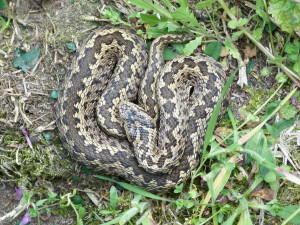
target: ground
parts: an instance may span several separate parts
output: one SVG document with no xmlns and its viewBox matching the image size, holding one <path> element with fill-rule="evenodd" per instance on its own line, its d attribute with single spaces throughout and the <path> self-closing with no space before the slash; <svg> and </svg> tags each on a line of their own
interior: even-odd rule
<svg viewBox="0 0 300 225">
<path fill-rule="evenodd" d="M 14 19 L 11 27 L 5 30 L 0 37 L 0 146 L 1 169 L 0 178 L 1 182 L 0 193 L 0 218 L 20 204 L 15 199 L 15 187 L 29 187 L 34 186 L 44 194 L 47 191 L 64 194 L 76 189 L 83 193 L 94 190 L 99 195 L 103 194 L 104 198 L 108 198 L 108 191 L 112 183 L 88 177 L 88 171 L 82 172 L 82 168 L 73 160 L 69 156 L 68 152 L 63 148 L 57 134 L 55 123 L 55 112 L 56 98 L 52 96 L 59 89 L 64 76 L 67 72 L 74 54 L 72 47 L 67 47 L 67 43 L 74 43 L 78 46 L 82 39 L 94 29 L 106 21 L 99 22 L 91 21 L 91 17 L 100 18 L 100 9 L 110 4 L 103 1 L 94 1 L 84 0 L 78 1 L 66 0 L 32 1 L 13 0 L 11 4 Z M 274 77 L 270 76 L 258 79 L 253 75 L 249 75 L 250 88 L 242 88 L 234 83 L 232 92 L 234 101 L 232 108 L 237 118 L 242 117 L 238 109 L 252 100 L 255 96 L 260 105 L 267 98 L 274 89 Z M 13 61 L 20 50 L 27 52 L 35 46 L 39 47 L 40 55 L 36 66 L 26 72 L 13 67 Z M 73 213 L 64 212 L 63 215 L 56 214 L 49 217 L 45 216 L 41 224 L 75 224 Z M 266 59 L 262 53 L 258 53 L 255 64 L 257 68 L 263 68 L 266 63 Z M 26 144 L 21 125 L 28 132 L 35 149 L 32 149 Z M 3 225 L 14 224 L 20 220 L 25 210 L 16 219 L 4 221 Z M 232 72 L 236 66 L 233 62 L 226 72 Z M 251 46 L 247 39 L 244 45 Z M 3 154 L 7 151 L 13 151 L 12 154 Z M 37 224 L 36 218 L 31 224 Z M 260 92 L 257 98 L 254 93 Z M 93 205 L 90 200 L 89 205 Z"/>
</svg>

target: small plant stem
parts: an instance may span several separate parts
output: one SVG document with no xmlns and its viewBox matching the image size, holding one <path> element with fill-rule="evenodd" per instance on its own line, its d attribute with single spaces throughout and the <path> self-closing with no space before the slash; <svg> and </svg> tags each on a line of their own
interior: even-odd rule
<svg viewBox="0 0 300 225">
<path fill-rule="evenodd" d="M 299 77 L 296 73 L 292 71 L 284 65 L 282 63 L 276 62 L 275 65 L 276 65 L 293 81 L 299 88 L 300 86 L 300 82 Z M 275 56 L 274 56 L 259 42 L 255 39 L 249 31 L 245 31 L 244 33 L 259 49 L 270 59 L 275 59 Z"/>
<path fill-rule="evenodd" d="M 213 203 L 213 206 L 211 207 L 212 209 L 212 214 L 217 214 L 216 207 Z M 213 219 L 213 223 L 214 225 L 218 225 L 218 223 L 217 216 L 214 216 Z"/>
<path fill-rule="evenodd" d="M 269 21 L 271 21 L 268 13 L 267 13 L 266 13 L 268 18 L 267 25 L 268 23 L 268 28 L 270 39 L 271 44 L 272 48 L 272 52 L 275 53 L 275 49 L 274 44 L 272 32 L 271 22 Z M 266 0 L 263 0 L 264 8 L 265 6 L 265 11 L 267 12 L 268 8 L 267 10 L 267 5 Z"/>
<path fill-rule="evenodd" d="M 263 45 L 252 36 L 252 34 L 243 27 L 240 27 L 241 30 L 245 29 L 244 34 L 261 50 L 270 60 L 275 59 L 275 56 L 268 51 Z M 275 64 L 299 87 L 300 87 L 300 80 L 299 76 L 284 65 L 282 63 L 276 62 Z M 237 19 L 233 13 L 231 12 L 226 3 L 222 0 L 218 0 L 219 3 L 222 7 L 228 16 L 233 20 L 237 20 Z"/>
<path fill-rule="evenodd" d="M 222 0 L 218 0 L 219 3 L 222 7 L 228 16 L 232 19 L 237 19 L 235 16 L 228 7 L 226 3 Z"/>
</svg>

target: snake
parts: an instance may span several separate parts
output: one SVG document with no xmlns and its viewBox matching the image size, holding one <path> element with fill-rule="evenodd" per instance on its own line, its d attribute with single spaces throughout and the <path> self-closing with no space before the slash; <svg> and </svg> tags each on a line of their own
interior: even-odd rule
<svg viewBox="0 0 300 225">
<path fill-rule="evenodd" d="M 57 118 L 56 122 L 59 136 L 64 146 L 75 160 L 86 166 L 99 172 L 100 174 L 118 176 L 146 190 L 153 192 L 166 192 L 171 190 L 188 179 L 199 163 L 205 134 L 209 120 L 216 105 L 220 98 L 226 79 L 226 75 L 220 63 L 205 54 L 199 53 L 189 56 L 179 55 L 171 60 L 165 61 L 163 57 L 164 48 L 168 45 L 174 43 L 181 43 L 194 40 L 195 36 L 188 34 L 164 34 L 153 40 L 148 50 L 146 41 L 131 28 L 124 25 L 105 25 L 95 30 L 86 37 L 74 57 L 69 70 L 65 77 L 60 90 L 57 105 Z"/>
</svg>

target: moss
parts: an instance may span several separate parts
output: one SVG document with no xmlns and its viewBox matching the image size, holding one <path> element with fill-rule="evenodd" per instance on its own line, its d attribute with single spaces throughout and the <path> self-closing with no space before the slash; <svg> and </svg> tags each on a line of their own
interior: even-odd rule
<svg viewBox="0 0 300 225">
<path fill-rule="evenodd" d="M 28 147 L 25 139 L 19 130 L 13 130 L 11 131 L 6 131 L 7 134 L 3 135 L 2 143 L 1 144 L 6 150 L 0 155 L 0 164 L 6 166 L 1 166 L 2 172 L 6 175 L 1 177 L 4 180 L 9 179 L 9 180 L 13 179 L 19 186 L 23 186 L 23 185 L 39 179 L 42 180 L 57 177 L 64 177 L 68 178 L 73 170 L 73 164 L 69 158 L 63 157 L 67 153 L 63 149 L 61 145 L 52 145 L 50 142 L 42 141 L 33 144 L 33 149 Z"/>
<path fill-rule="evenodd" d="M 279 190 L 278 195 L 278 200 L 281 204 L 292 205 L 299 205 L 299 198 L 300 188 L 299 184 L 298 186 L 291 183 L 287 182 L 285 187 L 281 187 Z"/>
<path fill-rule="evenodd" d="M 252 87 L 246 86 L 248 87 L 244 87 L 244 89 L 250 96 L 249 101 L 245 109 L 246 109 L 247 112 L 254 113 L 257 109 L 260 106 L 265 103 L 268 98 L 273 94 L 274 90 L 270 90 L 258 89 L 254 87 Z"/>
</svg>

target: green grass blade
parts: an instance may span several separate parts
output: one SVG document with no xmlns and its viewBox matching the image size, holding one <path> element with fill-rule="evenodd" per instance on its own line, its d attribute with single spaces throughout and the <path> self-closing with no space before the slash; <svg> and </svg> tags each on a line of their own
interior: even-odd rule
<svg viewBox="0 0 300 225">
<path fill-rule="evenodd" d="M 213 112 L 207 128 L 203 146 L 202 152 L 205 152 L 207 147 L 208 146 L 213 135 L 213 130 L 214 132 L 215 127 L 219 114 L 221 107 L 221 105 L 222 101 L 228 90 L 233 81 L 233 79 L 238 70 L 237 68 L 229 77 L 222 91 L 221 96 Z"/>
<path fill-rule="evenodd" d="M 126 189 L 135 193 L 149 198 L 158 200 L 171 202 L 175 202 L 175 201 L 158 196 L 149 192 L 134 185 L 123 182 L 120 182 L 110 178 L 104 176 L 98 175 L 94 175 L 94 177 L 105 180 L 112 182 L 113 182 L 119 185 L 125 189 Z"/>
<path fill-rule="evenodd" d="M 232 126 L 234 134 L 234 142 L 237 142 L 238 140 L 238 133 L 237 124 L 234 116 L 230 108 L 228 108 L 228 115 L 230 119 Z"/>
</svg>

